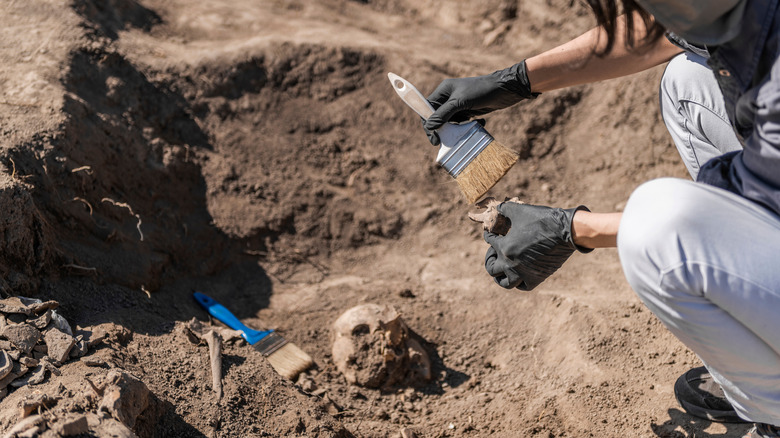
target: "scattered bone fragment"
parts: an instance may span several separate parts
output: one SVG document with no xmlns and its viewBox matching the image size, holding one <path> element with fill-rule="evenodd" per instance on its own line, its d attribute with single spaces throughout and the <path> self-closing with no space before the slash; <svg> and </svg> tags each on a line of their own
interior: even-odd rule
<svg viewBox="0 0 780 438">
<path fill-rule="evenodd" d="M 86 434 L 89 430 L 89 424 L 85 415 L 71 415 L 57 422 L 53 427 L 54 432 L 63 437 L 70 436 L 74 436 L 82 434 Z"/>
<path fill-rule="evenodd" d="M 516 197 L 506 198 L 503 202 L 491 197 L 488 197 L 477 203 L 477 207 L 486 209 L 480 212 L 469 212 L 468 216 L 473 221 L 482 223 L 484 230 L 495 234 L 504 235 L 508 232 L 511 226 L 511 222 L 505 217 L 499 213 L 497 207 L 501 204 L 505 202 L 524 203 Z"/>
<path fill-rule="evenodd" d="M 11 358 L 8 353 L 4 350 L 0 350 L 0 380 L 4 378 L 10 374 L 13 369 L 14 364 Z"/>
<path fill-rule="evenodd" d="M 412 385 L 431 379 L 431 363 L 427 353 L 415 339 L 411 331 L 394 308 L 372 304 L 364 304 L 351 308 L 344 313 L 333 323 L 333 334 L 332 357 L 338 368 L 348 382 L 361 386 L 376 388 L 395 385 Z"/>
<path fill-rule="evenodd" d="M 204 336 L 204 337 L 208 344 L 209 348 L 210 361 L 212 373 L 212 384 L 218 400 L 222 398 L 223 391 L 222 384 L 222 356 L 221 352 L 222 346 L 222 340 L 219 334 L 210 330 Z"/>
<path fill-rule="evenodd" d="M 138 416 L 146 409 L 149 403 L 149 391 L 144 383 L 128 373 L 117 370 L 112 370 L 107 376 L 108 384 L 103 390 L 103 397 L 98 410 L 105 410 L 114 418 L 129 428 L 132 429 Z"/>
<path fill-rule="evenodd" d="M 60 364 L 66 361 L 72 348 L 76 343 L 76 339 L 72 336 L 64 332 L 57 328 L 52 327 L 45 332 L 44 339 L 48 349 L 48 355 L 55 363 Z"/>
<path fill-rule="evenodd" d="M 240 331 L 216 326 L 206 326 L 200 321 L 194 318 L 186 324 L 185 328 L 193 334 L 199 339 L 209 330 L 213 330 L 220 335 L 224 342 L 229 342 L 243 338 Z"/>
<path fill-rule="evenodd" d="M 209 352 L 212 375 L 212 385 L 218 400 L 222 397 L 223 391 L 221 378 L 222 374 L 222 336 L 210 327 L 206 327 L 194 317 L 186 326 L 187 333 L 193 336 L 197 339 L 206 341 L 209 347 Z"/>
<path fill-rule="evenodd" d="M 21 324 L 9 325 L 3 328 L 2 336 L 9 340 L 13 345 L 25 354 L 30 352 L 41 337 L 41 332 L 31 325 L 20 323 Z"/>
</svg>

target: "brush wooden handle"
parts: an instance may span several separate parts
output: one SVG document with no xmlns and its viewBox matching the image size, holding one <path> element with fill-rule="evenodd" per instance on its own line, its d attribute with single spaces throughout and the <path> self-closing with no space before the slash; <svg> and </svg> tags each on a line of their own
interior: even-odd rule
<svg viewBox="0 0 780 438">
<path fill-rule="evenodd" d="M 401 99 L 419 115 L 427 120 L 434 111 L 434 109 L 423 95 L 408 81 L 393 73 L 388 73 L 388 77 L 394 89 Z"/>
</svg>

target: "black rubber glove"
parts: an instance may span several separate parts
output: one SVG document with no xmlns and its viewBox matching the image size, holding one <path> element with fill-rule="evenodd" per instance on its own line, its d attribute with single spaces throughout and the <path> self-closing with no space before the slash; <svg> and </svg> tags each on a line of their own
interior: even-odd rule
<svg viewBox="0 0 780 438">
<path fill-rule="evenodd" d="M 423 124 L 424 129 L 432 144 L 437 145 L 441 142 L 434 131 L 447 122 L 459 123 L 484 114 L 511 106 L 525 99 L 534 98 L 541 93 L 532 93 L 526 70 L 525 60 L 508 68 L 487 75 L 475 77 L 446 79 L 441 83 L 427 99 L 436 110 Z"/>
<path fill-rule="evenodd" d="M 504 202 L 497 207 L 499 213 L 511 220 L 511 227 L 506 236 L 485 232 L 484 238 L 491 246 L 486 253 L 485 266 L 487 271 L 499 285 L 505 288 L 516 288 L 527 291 L 532 290 L 557 270 L 571 255 L 576 250 L 587 252 L 593 250 L 579 247 L 573 243 L 571 224 L 575 212 L 579 210 L 589 211 L 585 206 L 569 209 L 564 209 L 509 202 Z"/>
</svg>

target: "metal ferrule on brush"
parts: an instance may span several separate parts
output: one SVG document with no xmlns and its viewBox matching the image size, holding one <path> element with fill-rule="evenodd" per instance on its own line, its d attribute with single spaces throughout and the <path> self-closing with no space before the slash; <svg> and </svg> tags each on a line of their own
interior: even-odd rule
<svg viewBox="0 0 780 438">
<path fill-rule="evenodd" d="M 272 354 L 288 343 L 288 341 L 273 331 L 266 336 L 262 339 L 254 344 L 253 345 L 254 348 L 262 353 L 266 357 Z"/>
<path fill-rule="evenodd" d="M 438 157 L 437 161 L 451 176 L 456 177 L 468 166 L 471 161 L 493 141 L 493 137 L 476 122 L 472 122 L 473 124 L 463 136 L 458 139 L 457 143 L 451 146 L 445 154 Z"/>
</svg>

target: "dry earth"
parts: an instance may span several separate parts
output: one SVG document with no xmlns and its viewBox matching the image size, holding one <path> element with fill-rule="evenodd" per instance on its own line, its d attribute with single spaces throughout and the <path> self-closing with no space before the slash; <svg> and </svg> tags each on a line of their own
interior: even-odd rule
<svg viewBox="0 0 780 438">
<path fill-rule="evenodd" d="M 83 432 L 82 436 L 199 437 L 399 437 L 404 427 L 419 437 L 740 437 L 745 426 L 712 424 L 683 415 L 673 399 L 672 385 L 677 375 L 700 362 L 643 307 L 625 282 L 615 250 L 578 254 L 538 289 L 529 293 L 501 290 L 482 270 L 485 243 L 454 183 L 434 162 L 435 149 L 428 145 L 416 118 L 393 93 L 385 74 L 394 71 L 429 93 L 442 78 L 491 72 L 576 36 L 594 23 L 583 6 L 566 1 L 310 0 L 71 0 L 0 0 L 0 250 L 1 294 L 53 300 L 79 340 L 96 342 L 81 358 L 75 353 L 39 384 L 9 387 L 0 405 L 0 430 L 7 434 L 27 416 L 29 437 Z M 491 192 L 495 197 L 516 196 L 527 202 L 561 206 L 585 204 L 595 211 L 619 210 L 633 189 L 647 179 L 686 174 L 657 114 L 656 94 L 661 68 L 628 78 L 552 93 L 489 116 L 487 128 L 503 143 L 521 152 L 521 161 Z M 368 389 L 347 384 L 331 359 L 331 324 L 346 310 L 362 302 L 394 306 L 433 358 L 433 379 L 425 384 Z M 194 318 L 208 323 L 208 316 L 191 297 L 195 289 L 217 298 L 250 326 L 276 329 L 312 356 L 317 365 L 294 382 L 283 380 L 252 347 L 234 340 L 225 343 L 221 400 L 213 393 L 208 347 L 190 342 L 183 325 Z M 8 327 L 26 320 L 9 313 Z"/>
</svg>

